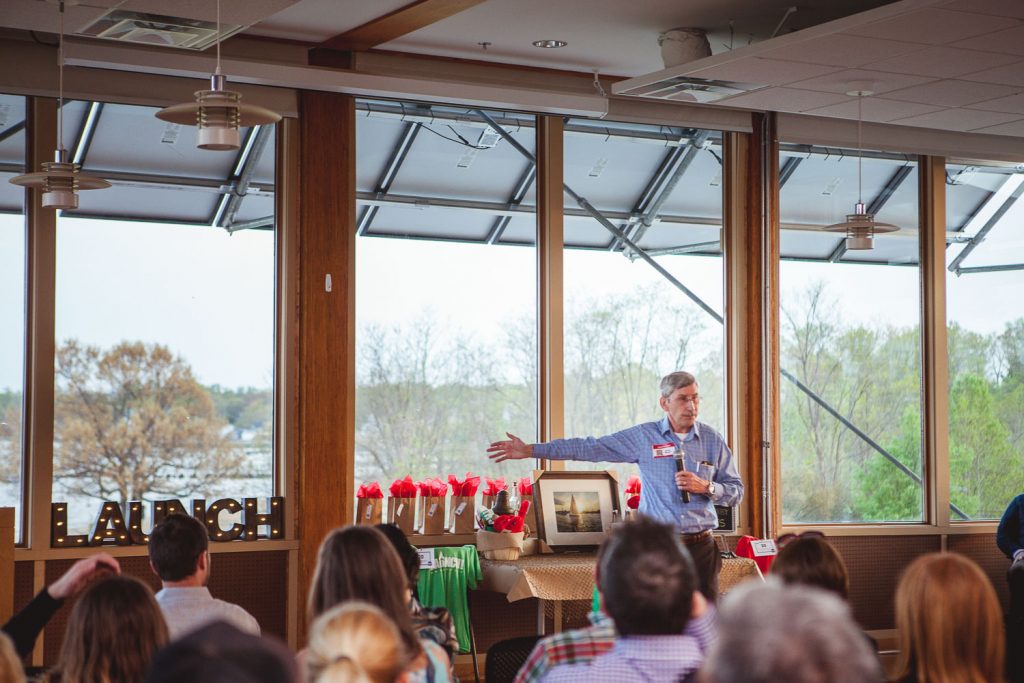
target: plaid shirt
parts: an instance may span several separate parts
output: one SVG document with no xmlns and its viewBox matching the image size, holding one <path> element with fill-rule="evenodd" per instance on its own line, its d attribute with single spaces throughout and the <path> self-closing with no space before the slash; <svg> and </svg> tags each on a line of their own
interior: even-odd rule
<svg viewBox="0 0 1024 683">
<path fill-rule="evenodd" d="M 591 612 L 589 616 L 592 625 L 586 628 L 567 631 L 549 636 L 540 640 L 514 679 L 514 683 L 533 683 L 547 678 L 553 667 L 576 664 L 580 666 L 564 667 L 565 671 L 590 676 L 592 672 L 588 665 L 600 656 L 612 651 L 616 643 L 616 637 L 613 619 L 600 612 Z M 707 611 L 703 616 L 689 621 L 682 636 L 671 636 L 670 650 L 679 647 L 682 639 L 684 649 L 694 643 L 700 655 L 695 669 L 701 662 L 715 636 L 715 608 L 709 604 Z M 624 639 L 621 643 L 637 639 Z M 618 680 L 613 676 L 608 680 Z"/>
<path fill-rule="evenodd" d="M 682 635 L 661 635 L 624 637 L 617 640 L 610 651 L 594 658 L 591 662 L 560 666 L 551 670 L 543 679 L 546 683 L 559 683 L 585 680 L 589 683 L 676 683 L 697 670 L 703 663 L 708 649 L 714 637 L 714 609 L 710 608 L 706 614 L 697 619 L 691 620 L 695 627 L 692 632 L 689 626 Z"/>
<path fill-rule="evenodd" d="M 572 664 L 590 661 L 599 655 L 611 650 L 616 638 L 613 621 L 601 612 L 591 612 L 588 616 L 592 625 L 585 628 L 566 631 L 549 636 L 539 641 L 524 664 L 520 669 L 513 683 L 532 683 L 541 679 L 552 667 L 562 664 Z"/>
</svg>

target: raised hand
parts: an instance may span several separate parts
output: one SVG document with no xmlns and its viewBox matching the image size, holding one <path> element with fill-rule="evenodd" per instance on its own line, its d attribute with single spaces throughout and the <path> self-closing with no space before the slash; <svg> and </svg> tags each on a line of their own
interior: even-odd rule
<svg viewBox="0 0 1024 683">
<path fill-rule="evenodd" d="M 116 559 L 108 553 L 100 552 L 76 562 L 56 581 L 45 589 L 55 599 L 60 600 L 72 597 L 80 592 L 94 579 L 105 574 L 120 574 L 120 568 Z"/>
<path fill-rule="evenodd" d="M 509 433 L 505 433 L 510 439 L 491 443 L 487 451 L 489 458 L 499 463 L 511 459 L 523 459 L 533 457 L 533 445 L 525 443 L 519 438 Z"/>
</svg>

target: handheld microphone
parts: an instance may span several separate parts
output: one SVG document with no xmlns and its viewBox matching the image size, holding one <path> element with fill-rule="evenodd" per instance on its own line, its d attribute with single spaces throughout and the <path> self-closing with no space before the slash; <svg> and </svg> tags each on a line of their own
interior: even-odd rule
<svg viewBox="0 0 1024 683">
<path fill-rule="evenodd" d="M 675 458 L 676 469 L 677 473 L 685 471 L 684 453 L 681 446 L 677 446 L 676 450 L 674 458 Z M 680 490 L 682 503 L 690 503 L 690 493 L 684 490 Z"/>
</svg>

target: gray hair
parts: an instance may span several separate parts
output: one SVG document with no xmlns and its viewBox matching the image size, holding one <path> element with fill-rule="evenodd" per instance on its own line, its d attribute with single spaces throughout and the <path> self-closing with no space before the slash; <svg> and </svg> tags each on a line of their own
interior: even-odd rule
<svg viewBox="0 0 1024 683">
<path fill-rule="evenodd" d="M 697 384 L 697 381 L 694 375 L 685 371 L 676 371 L 665 376 L 661 379 L 660 386 L 660 390 L 662 398 L 668 398 L 678 389 L 692 385 Z"/>
<path fill-rule="evenodd" d="M 877 683 L 883 679 L 876 655 L 871 651 L 866 636 L 854 622 L 845 603 L 835 596 L 817 588 L 803 585 L 785 585 L 772 577 L 764 583 L 750 582 L 732 591 L 724 601 L 719 616 L 719 636 L 705 663 L 706 680 L 712 683 L 774 683 L 780 681 L 791 683 Z"/>
</svg>

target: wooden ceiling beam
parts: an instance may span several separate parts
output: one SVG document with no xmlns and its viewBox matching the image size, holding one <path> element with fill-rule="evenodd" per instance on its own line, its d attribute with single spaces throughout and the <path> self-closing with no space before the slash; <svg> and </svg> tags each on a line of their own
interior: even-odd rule
<svg viewBox="0 0 1024 683">
<path fill-rule="evenodd" d="M 369 49 L 396 39 L 445 19 L 484 2 L 484 0 L 417 0 L 396 10 L 328 39 L 320 44 L 317 48 L 345 51 L 360 51 Z"/>
</svg>

